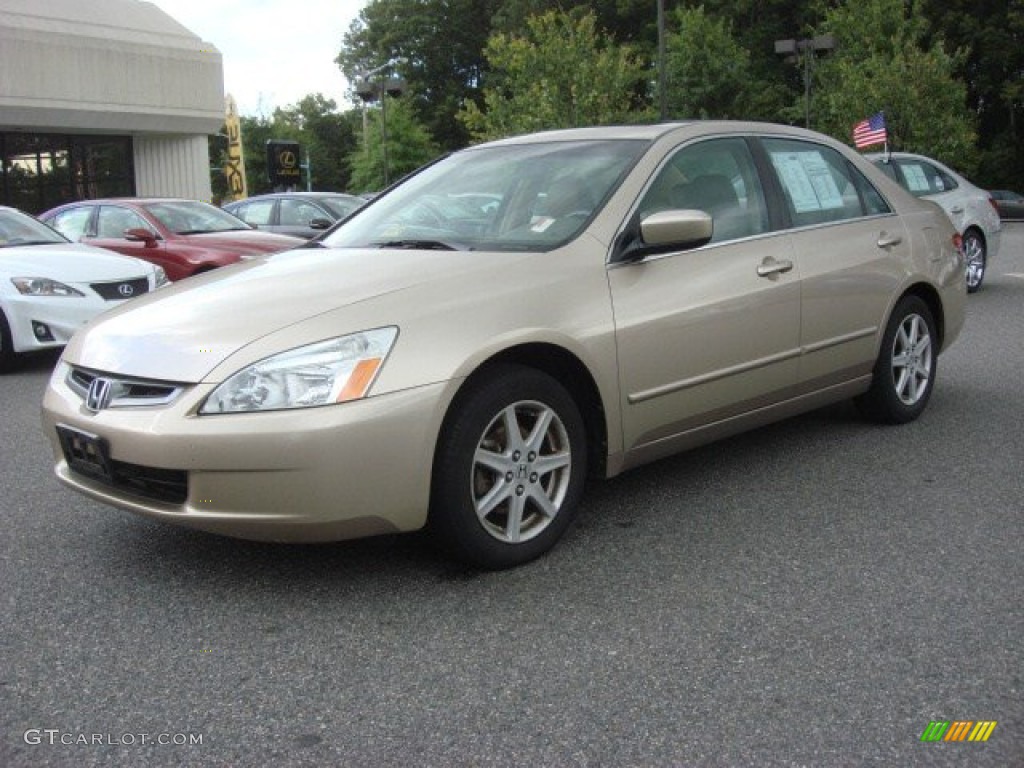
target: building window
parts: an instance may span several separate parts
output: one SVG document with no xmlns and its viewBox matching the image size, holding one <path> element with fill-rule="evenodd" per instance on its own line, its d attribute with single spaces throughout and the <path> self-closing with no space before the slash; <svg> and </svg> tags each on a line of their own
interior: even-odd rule
<svg viewBox="0 0 1024 768">
<path fill-rule="evenodd" d="M 117 196 L 131 196 L 135 194 L 132 143 L 131 137 L 121 136 L 6 133 L 0 135 L 0 151 L 2 155 L 2 177 L 0 187 L 3 203 L 33 214 L 37 214 L 63 203 L 75 200 Z"/>
</svg>

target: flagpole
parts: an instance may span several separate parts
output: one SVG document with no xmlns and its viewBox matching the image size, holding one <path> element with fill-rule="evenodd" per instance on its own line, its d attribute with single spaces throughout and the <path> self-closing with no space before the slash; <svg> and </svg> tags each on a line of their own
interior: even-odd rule
<svg viewBox="0 0 1024 768">
<path fill-rule="evenodd" d="M 891 159 L 889 148 L 888 135 L 888 126 L 885 122 L 884 156 L 885 158 L 884 162 L 889 163 Z M 885 114 L 884 109 L 878 113 L 882 116 L 883 121 L 884 123 Z"/>
</svg>

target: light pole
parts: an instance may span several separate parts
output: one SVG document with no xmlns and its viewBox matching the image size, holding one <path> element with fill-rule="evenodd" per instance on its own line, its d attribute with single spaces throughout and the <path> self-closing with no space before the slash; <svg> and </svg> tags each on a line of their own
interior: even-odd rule
<svg viewBox="0 0 1024 768">
<path fill-rule="evenodd" d="M 385 77 L 378 77 L 387 70 L 392 69 L 399 63 L 400 59 L 392 59 L 382 65 L 361 74 L 356 81 L 356 93 L 364 103 L 364 142 L 368 148 L 365 104 L 379 99 L 381 105 L 382 139 L 382 147 L 384 171 L 384 188 L 389 185 L 389 163 L 387 143 L 386 112 L 386 96 L 398 97 L 405 89 L 405 81 L 399 76 L 391 74 Z"/>
<path fill-rule="evenodd" d="M 665 122 L 667 118 L 666 71 L 665 17 L 664 6 L 664 0 L 657 0 L 657 25 L 658 47 L 658 80 L 659 110 L 661 122 Z"/>
<path fill-rule="evenodd" d="M 815 52 L 824 52 L 836 49 L 835 38 L 831 35 L 823 35 L 812 38 L 798 39 L 776 40 L 774 44 L 775 54 L 788 56 L 786 60 L 799 63 L 802 59 L 803 69 L 805 110 L 805 127 L 810 128 L 810 112 L 813 62 L 815 58 Z"/>
</svg>

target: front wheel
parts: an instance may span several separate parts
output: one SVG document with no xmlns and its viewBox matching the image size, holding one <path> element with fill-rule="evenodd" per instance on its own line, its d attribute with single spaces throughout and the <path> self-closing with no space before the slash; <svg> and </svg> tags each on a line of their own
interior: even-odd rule
<svg viewBox="0 0 1024 768">
<path fill-rule="evenodd" d="M 550 376 L 531 368 L 509 365 L 495 369 L 457 400 L 440 438 L 434 465 L 434 477 L 429 526 L 455 556 L 471 564 L 488 569 L 508 568 L 532 560 L 552 548 L 571 523 L 584 485 L 587 452 L 585 430 L 578 407 L 563 386 Z"/>
<path fill-rule="evenodd" d="M 987 261 L 986 246 L 982 237 L 976 230 L 969 230 L 963 236 L 962 247 L 966 262 L 966 277 L 968 293 L 974 293 L 980 289 L 985 276 Z"/>
<path fill-rule="evenodd" d="M 864 415 L 878 421 L 897 424 L 913 421 L 924 411 L 933 389 L 937 368 L 938 342 L 933 316 L 927 304 L 917 296 L 905 296 L 895 307 L 884 334 L 880 353 L 875 365 L 870 389 L 856 401 Z"/>
<path fill-rule="evenodd" d="M 0 310 L 0 373 L 8 371 L 12 369 L 15 361 L 15 357 L 11 331 L 5 316 L 2 310 Z"/>
</svg>

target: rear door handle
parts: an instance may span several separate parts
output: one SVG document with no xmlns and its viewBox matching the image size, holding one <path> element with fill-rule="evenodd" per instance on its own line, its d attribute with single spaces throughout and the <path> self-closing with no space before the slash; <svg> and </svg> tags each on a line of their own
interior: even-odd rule
<svg viewBox="0 0 1024 768">
<path fill-rule="evenodd" d="M 773 257 L 766 257 L 757 268 L 757 274 L 761 277 L 769 277 L 778 274 L 787 272 L 793 269 L 793 263 L 788 260 L 777 260 Z"/>
<path fill-rule="evenodd" d="M 883 231 L 880 235 L 877 241 L 877 247 L 885 249 L 900 244 L 902 241 L 902 237 L 898 235 L 889 235 Z"/>
</svg>

